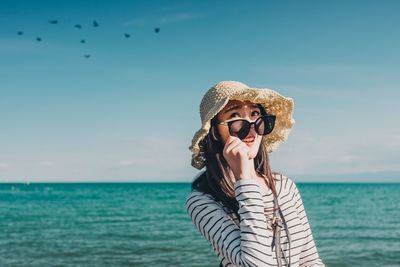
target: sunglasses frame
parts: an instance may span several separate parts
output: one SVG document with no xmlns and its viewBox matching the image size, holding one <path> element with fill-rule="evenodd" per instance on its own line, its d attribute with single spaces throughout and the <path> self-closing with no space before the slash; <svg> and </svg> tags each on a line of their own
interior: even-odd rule
<svg viewBox="0 0 400 267">
<path fill-rule="evenodd" d="M 216 124 L 224 125 L 228 126 L 230 134 L 232 135 L 231 130 L 231 125 L 233 122 L 240 121 L 244 121 L 248 123 L 249 123 L 249 129 L 245 136 L 250 132 L 251 126 L 254 124 L 255 129 L 257 134 L 261 135 L 258 132 L 258 128 L 256 123 L 258 120 L 266 117 L 272 119 L 274 124 L 272 128 L 268 133 L 267 133 L 263 135 L 267 135 L 270 134 L 273 130 L 275 126 L 276 116 L 274 115 L 266 114 L 268 115 L 263 115 L 257 118 L 255 121 L 251 122 L 247 120 L 242 118 L 238 119 L 227 120 L 225 121 L 219 122 Z"/>
</svg>

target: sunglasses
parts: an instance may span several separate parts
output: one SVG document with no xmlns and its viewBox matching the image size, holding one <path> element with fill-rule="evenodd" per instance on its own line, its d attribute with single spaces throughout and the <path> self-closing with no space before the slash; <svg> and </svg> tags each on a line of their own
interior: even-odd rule
<svg viewBox="0 0 400 267">
<path fill-rule="evenodd" d="M 236 136 L 242 140 L 247 136 L 250 131 L 252 125 L 254 124 L 254 128 L 258 135 L 266 135 L 272 132 L 273 128 L 274 129 L 276 117 L 275 115 L 264 115 L 257 118 L 254 122 L 250 122 L 244 119 L 237 119 L 228 121 L 220 122 L 217 124 L 226 125 L 229 127 L 229 131 L 231 136 Z"/>
</svg>

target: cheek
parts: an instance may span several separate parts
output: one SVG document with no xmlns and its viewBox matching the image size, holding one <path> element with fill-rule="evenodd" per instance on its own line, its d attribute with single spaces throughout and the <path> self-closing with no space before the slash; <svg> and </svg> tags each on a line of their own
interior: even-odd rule
<svg viewBox="0 0 400 267">
<path fill-rule="evenodd" d="M 255 142 L 251 148 L 250 157 L 252 159 L 254 159 L 258 153 L 262 140 L 262 137 L 260 136 L 258 136 Z"/>
<path fill-rule="evenodd" d="M 258 152 L 260 144 L 261 144 L 262 140 L 262 136 L 257 136 L 257 139 L 253 146 L 253 149 Z"/>
<path fill-rule="evenodd" d="M 220 138 L 223 144 L 225 144 L 230 135 L 228 128 L 228 127 L 222 125 L 218 125 L 218 129 L 217 127 L 219 134 Z"/>
</svg>

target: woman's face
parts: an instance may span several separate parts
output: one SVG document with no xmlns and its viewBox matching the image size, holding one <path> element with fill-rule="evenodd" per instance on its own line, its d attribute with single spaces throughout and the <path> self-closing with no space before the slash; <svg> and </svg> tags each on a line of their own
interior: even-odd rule
<svg viewBox="0 0 400 267">
<path fill-rule="evenodd" d="M 238 119 L 240 118 L 245 119 L 251 122 L 255 121 L 261 114 L 260 108 L 256 104 L 249 101 L 230 100 L 224 108 L 217 114 L 217 118 L 218 122 L 222 122 L 228 120 Z M 262 136 L 257 134 L 254 128 L 254 124 L 253 124 L 247 136 L 242 140 L 250 149 L 249 155 L 252 160 L 257 155 L 262 138 Z M 230 135 L 228 126 L 219 124 L 218 123 L 217 127 L 221 140 L 224 145 Z"/>
</svg>

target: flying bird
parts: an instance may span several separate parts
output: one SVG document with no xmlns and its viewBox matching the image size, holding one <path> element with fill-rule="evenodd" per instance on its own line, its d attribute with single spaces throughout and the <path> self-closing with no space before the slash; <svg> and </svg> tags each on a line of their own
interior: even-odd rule
<svg viewBox="0 0 400 267">
<path fill-rule="evenodd" d="M 125 33 L 124 35 L 126 38 L 130 38 L 130 34 Z"/>
<path fill-rule="evenodd" d="M 155 28 L 155 32 L 157 33 L 161 30 L 159 28 Z"/>
<path fill-rule="evenodd" d="M 77 24 L 73 27 L 80 29 L 83 27 L 79 24 Z"/>
<path fill-rule="evenodd" d="M 90 58 L 91 55 L 89 54 L 85 54 L 84 57 L 86 58 Z"/>
<path fill-rule="evenodd" d="M 24 33 L 22 31 L 18 31 L 17 33 L 18 35 L 22 35 Z"/>
<path fill-rule="evenodd" d="M 100 25 L 97 23 L 98 22 L 94 20 L 93 22 L 93 26 L 96 27 L 98 27 Z"/>
<path fill-rule="evenodd" d="M 82 42 L 82 44 L 86 42 L 83 38 L 80 42 L 81 44 Z"/>
<path fill-rule="evenodd" d="M 38 38 L 37 36 L 36 41 L 40 41 L 39 42 L 42 40 L 39 36 Z"/>
<path fill-rule="evenodd" d="M 52 20 L 48 22 L 52 24 L 57 24 L 58 22 L 58 20 Z"/>
</svg>

